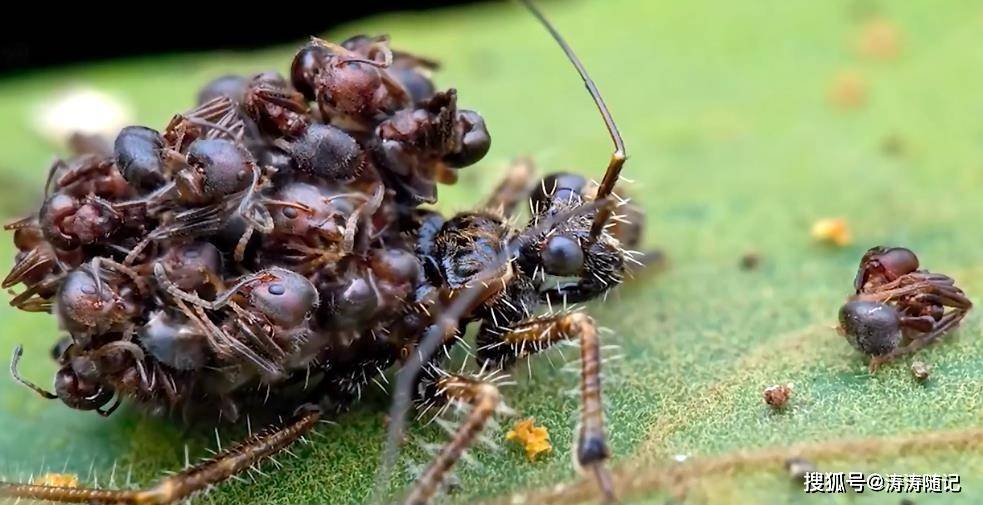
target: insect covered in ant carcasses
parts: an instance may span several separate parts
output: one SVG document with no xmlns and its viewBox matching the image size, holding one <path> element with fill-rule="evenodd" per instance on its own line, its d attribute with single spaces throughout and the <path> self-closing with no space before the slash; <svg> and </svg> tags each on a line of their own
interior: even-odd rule
<svg viewBox="0 0 983 505">
<path fill-rule="evenodd" d="M 912 353 L 934 342 L 957 327 L 972 307 L 972 302 L 949 276 L 921 269 L 918 257 L 908 248 L 876 246 L 870 249 L 862 257 L 854 283 L 855 292 L 839 310 L 840 331 L 852 346 L 870 357 L 869 369 L 874 371 L 882 365 L 906 354 Z"/>
<path fill-rule="evenodd" d="M 375 490 L 386 489 L 407 412 L 413 406 L 460 406 L 465 418 L 404 497 L 404 503 L 425 504 L 438 494 L 450 470 L 495 416 L 509 411 L 498 387 L 514 362 L 567 340 L 579 343 L 581 356 L 581 411 L 574 457 L 579 469 L 595 478 L 604 501 L 615 500 L 602 410 L 600 334 L 592 317 L 566 304 L 593 300 L 621 284 L 640 240 L 642 213 L 613 193 L 626 158 L 625 146 L 604 101 L 575 54 L 539 11 L 526 2 L 576 67 L 609 130 L 615 148 L 602 180 L 595 184 L 576 174 L 556 173 L 535 180 L 529 162 L 517 162 L 491 196 L 471 210 L 447 217 L 420 205 L 437 201 L 436 183 L 453 183 L 456 171 L 479 162 L 491 145 L 488 130 L 479 113 L 459 108 L 456 90 L 437 91 L 431 80 L 434 61 L 390 49 L 387 37 L 356 36 L 338 45 L 315 38 L 295 54 L 288 79 L 270 71 L 250 78 L 225 76 L 206 85 L 195 108 L 175 116 L 162 132 L 138 125 L 121 130 L 112 153 L 86 153 L 51 167 L 43 204 L 37 214 L 10 224 L 19 253 L 3 287 L 24 286 L 11 303 L 20 309 L 54 313 L 65 335 L 52 350 L 59 367 L 52 392 L 20 376 L 18 346 L 10 366 L 15 379 L 41 396 L 108 417 L 125 400 L 149 411 L 190 421 L 203 418 L 238 422 L 253 408 L 276 409 L 292 416 L 145 490 L 122 490 L 0 483 L 0 496 L 67 502 L 172 503 L 196 494 L 286 450 L 325 417 L 359 400 L 363 386 L 398 365 L 387 439 Z M 475 372 L 444 372 L 445 359 L 471 324 L 477 326 Z M 519 207 L 529 201 L 529 221 L 518 225 Z"/>
</svg>

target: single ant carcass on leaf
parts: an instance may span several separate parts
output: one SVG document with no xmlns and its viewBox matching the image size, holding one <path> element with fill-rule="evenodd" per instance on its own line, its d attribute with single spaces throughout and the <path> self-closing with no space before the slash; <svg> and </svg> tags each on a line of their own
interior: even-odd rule
<svg viewBox="0 0 983 505">
<path fill-rule="evenodd" d="M 387 37 L 356 36 L 338 45 L 315 39 L 295 55 L 288 80 L 270 71 L 250 78 L 223 76 L 201 90 L 198 107 L 175 117 L 162 133 L 139 125 L 122 130 L 111 153 L 88 152 L 51 168 L 45 200 L 38 214 L 9 225 L 19 252 L 3 287 L 25 286 L 11 303 L 24 310 L 54 313 L 66 335 L 52 350 L 59 367 L 52 393 L 19 375 L 20 346 L 10 367 L 14 378 L 43 397 L 109 416 L 124 399 L 158 415 L 240 421 L 250 409 L 289 405 L 292 419 L 257 432 L 206 460 L 143 490 L 118 490 L 0 482 L 0 496 L 66 502 L 171 504 L 214 486 L 287 449 L 326 416 L 358 400 L 363 386 L 400 364 L 376 491 L 379 500 L 387 487 L 409 407 L 457 406 L 466 416 L 402 500 L 409 504 L 425 504 L 437 495 L 452 468 L 498 413 L 509 412 L 498 386 L 515 361 L 565 341 L 578 342 L 581 355 L 581 408 L 574 458 L 580 468 L 597 480 L 604 502 L 615 501 L 602 408 L 600 335 L 593 318 L 566 305 L 593 299 L 621 284 L 640 238 L 641 212 L 613 194 L 626 158 L 624 143 L 600 94 L 569 46 L 535 7 L 525 2 L 573 62 L 598 108 L 614 142 L 614 152 L 602 180 L 594 188 L 584 177 L 558 172 L 535 182 L 528 162 L 517 163 L 483 205 L 447 218 L 419 205 L 436 201 L 436 183 L 453 183 L 457 171 L 483 158 L 491 140 L 481 115 L 458 107 L 456 90 L 436 91 L 429 77 L 435 62 L 390 49 Z M 476 358 L 481 371 L 448 373 L 441 366 L 470 323 L 478 325 Z M 517 225 L 516 211 L 528 199 L 531 209 L 527 225 Z"/>
<path fill-rule="evenodd" d="M 839 310 L 840 331 L 852 346 L 871 357 L 869 365 L 871 371 L 896 358 L 916 351 L 932 343 L 948 332 L 956 328 L 973 305 L 963 291 L 955 286 L 955 281 L 948 276 L 919 269 L 920 265 L 918 258 L 911 250 L 900 247 L 878 247 L 870 248 L 862 257 L 854 283 L 855 293 Z"/>
</svg>

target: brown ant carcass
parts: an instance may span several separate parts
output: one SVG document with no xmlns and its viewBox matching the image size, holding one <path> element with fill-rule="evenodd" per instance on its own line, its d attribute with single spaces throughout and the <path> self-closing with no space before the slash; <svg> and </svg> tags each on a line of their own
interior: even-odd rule
<svg viewBox="0 0 983 505">
<path fill-rule="evenodd" d="M 283 450 L 312 429 L 323 416 L 357 401 L 363 386 L 394 365 L 399 365 L 387 441 L 376 490 L 385 489 L 410 404 L 460 406 L 466 417 L 407 494 L 404 504 L 427 504 L 439 491 L 450 470 L 497 413 L 508 411 L 498 385 L 513 362 L 563 341 L 578 341 L 581 354 L 581 410 L 575 454 L 576 465 L 596 479 L 605 501 L 614 501 L 602 408 L 600 338 L 596 323 L 583 312 L 566 310 L 567 304 L 591 300 L 620 285 L 640 237 L 641 213 L 612 194 L 626 158 L 624 143 L 601 96 L 569 46 L 534 6 L 526 2 L 574 64 L 599 109 L 616 147 L 603 178 L 595 187 L 581 176 L 558 172 L 535 183 L 528 163 L 518 163 L 483 206 L 448 218 L 418 205 L 436 200 L 436 184 L 454 182 L 456 171 L 479 161 L 488 150 L 491 138 L 479 113 L 458 108 L 456 90 L 436 91 L 429 77 L 436 63 L 390 49 L 388 38 L 359 36 L 337 45 L 315 39 L 295 55 L 289 81 L 270 71 L 250 79 L 224 76 L 200 92 L 198 108 L 176 116 L 162 133 L 145 127 L 127 127 L 116 140 L 113 154 L 89 154 L 51 169 L 54 190 L 37 215 L 12 225 L 20 255 L 4 286 L 25 285 L 13 304 L 27 310 L 54 312 L 67 335 L 53 350 L 59 368 L 52 393 L 18 375 L 19 347 L 10 366 L 16 380 L 44 397 L 109 416 L 124 399 L 155 413 L 193 419 L 209 414 L 236 423 L 247 409 L 273 398 L 292 407 L 294 418 L 259 432 L 203 462 L 141 490 L 115 490 L 0 483 L 0 496 L 71 502 L 172 504 L 236 475 Z M 443 372 L 445 358 L 471 322 L 478 326 L 476 359 L 482 372 Z M 531 216 L 526 226 L 515 225 L 515 211 L 528 198 Z"/>
<path fill-rule="evenodd" d="M 839 310 L 840 330 L 851 345 L 870 357 L 870 371 L 900 356 L 914 352 L 935 341 L 946 333 L 956 328 L 972 307 L 972 303 L 951 277 L 919 269 L 919 259 L 911 250 L 900 247 L 878 247 L 870 248 L 863 256 L 854 282 L 855 293 Z"/>
</svg>

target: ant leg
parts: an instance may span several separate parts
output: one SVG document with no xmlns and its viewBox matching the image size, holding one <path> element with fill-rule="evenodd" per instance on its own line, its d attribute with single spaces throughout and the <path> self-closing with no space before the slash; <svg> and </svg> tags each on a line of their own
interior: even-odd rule
<svg viewBox="0 0 983 505">
<path fill-rule="evenodd" d="M 498 212 L 507 217 L 512 215 L 518 206 L 527 198 L 534 171 L 534 165 L 531 159 L 526 157 L 522 157 L 515 160 L 509 168 L 505 176 L 482 207 L 493 212 Z"/>
<path fill-rule="evenodd" d="M 597 326 L 593 319 L 581 312 L 570 312 L 559 315 L 540 317 L 516 324 L 499 337 L 499 343 L 479 347 L 478 359 L 489 359 L 489 351 L 500 357 L 510 350 L 512 354 L 504 361 L 499 357 L 500 363 L 511 361 L 545 349 L 560 341 L 578 339 L 581 351 L 581 408 L 575 452 L 575 459 L 579 472 L 593 474 L 605 503 L 615 503 L 616 499 L 610 474 L 604 464 L 611 454 L 606 443 L 601 388 L 601 349 Z"/>
<path fill-rule="evenodd" d="M 17 345 L 14 350 L 10 364 L 10 371 L 15 381 L 37 393 L 40 396 L 45 399 L 56 399 L 59 397 L 56 394 L 52 393 L 21 377 L 18 370 L 19 361 L 23 353 L 23 349 L 21 345 Z"/>
<path fill-rule="evenodd" d="M 933 330 L 913 339 L 910 343 L 902 347 L 896 349 L 885 355 L 872 357 L 869 364 L 869 370 L 872 372 L 876 371 L 880 366 L 896 359 L 901 356 L 915 352 L 934 342 L 946 333 L 958 326 L 967 313 L 966 310 L 957 309 L 949 312 L 936 322 Z M 917 330 L 920 325 L 916 322 L 908 320 L 920 318 L 902 318 L 902 324 Z"/>
<path fill-rule="evenodd" d="M 231 298 L 235 294 L 246 285 L 256 280 L 263 273 L 259 272 L 247 276 L 237 282 L 225 291 L 216 295 L 215 299 L 211 301 L 205 300 L 193 293 L 187 292 L 181 289 L 168 278 L 166 269 L 162 263 L 158 262 L 154 264 L 154 275 L 159 284 L 173 297 L 203 308 L 210 310 L 218 310 L 225 306 Z"/>
<path fill-rule="evenodd" d="M 104 417 L 108 417 L 112 415 L 118 408 L 121 404 L 121 396 L 117 395 L 114 403 L 108 409 L 104 410 L 100 408 L 96 409 L 96 411 L 100 416 Z"/>
<path fill-rule="evenodd" d="M 63 280 L 65 274 L 58 274 L 29 287 L 23 292 L 11 299 L 9 305 L 22 310 L 28 310 L 32 308 L 39 308 L 43 311 L 51 307 L 53 301 L 35 295 L 55 287 Z"/>
<path fill-rule="evenodd" d="M 465 420 L 458 428 L 449 442 L 445 444 L 416 482 L 403 502 L 404 505 L 425 505 L 439 492 L 443 479 L 485 428 L 495 412 L 501 409 L 502 403 L 500 392 L 494 384 L 473 378 L 459 375 L 449 375 L 436 381 L 435 386 L 438 395 L 444 395 L 447 401 L 459 403 L 472 409 Z"/>
<path fill-rule="evenodd" d="M 34 271 L 51 265 L 56 260 L 51 255 L 38 248 L 34 248 L 21 258 L 12 268 L 8 275 L 4 278 L 0 287 L 4 288 L 8 288 L 19 283 Z"/>
<path fill-rule="evenodd" d="M 321 418 L 320 409 L 302 407 L 292 420 L 281 426 L 270 426 L 235 445 L 196 465 L 162 480 L 152 487 L 139 490 L 117 490 L 8 483 L 0 482 L 0 498 L 22 498 L 67 503 L 110 503 L 134 505 L 167 505 L 176 503 L 208 488 L 232 478 L 284 450 L 313 429 Z"/>
</svg>

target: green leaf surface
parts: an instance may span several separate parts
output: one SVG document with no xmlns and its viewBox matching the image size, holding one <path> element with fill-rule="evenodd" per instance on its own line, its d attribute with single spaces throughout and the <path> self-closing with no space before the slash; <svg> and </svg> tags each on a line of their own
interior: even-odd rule
<svg viewBox="0 0 983 505">
<path fill-rule="evenodd" d="M 590 310 L 622 348 L 605 369 L 609 428 L 618 480 L 630 503 L 897 504 L 905 495 L 883 493 L 805 496 L 781 468 L 785 457 L 803 453 L 823 471 L 961 474 L 963 492 L 949 495 L 909 495 L 917 504 L 983 502 L 983 324 L 973 312 L 957 332 L 916 356 L 934 367 L 926 384 L 915 383 L 908 371 L 909 358 L 869 375 L 864 360 L 834 331 L 836 310 L 849 292 L 858 259 L 866 248 L 880 244 L 906 245 L 919 253 L 924 267 L 953 276 L 977 304 L 983 288 L 983 85 L 983 4 L 970 1 L 760 1 L 756 2 L 610 0 L 545 3 L 544 8 L 576 48 L 612 108 L 629 148 L 626 191 L 648 212 L 646 245 L 666 250 L 669 267 L 642 276 Z M 442 188 L 440 208 L 449 213 L 468 208 L 490 189 L 513 156 L 533 155 L 542 171 L 575 170 L 599 178 L 611 149 L 601 122 L 569 63 L 532 18 L 513 3 L 493 3 L 429 13 L 375 18 L 328 33 L 331 40 L 362 32 L 391 34 L 395 46 L 441 59 L 438 83 L 459 88 L 461 103 L 484 114 L 494 139 L 491 153 L 478 165 L 464 171 L 459 185 Z M 191 103 L 198 87 L 221 73 L 287 69 L 294 46 L 249 53 L 219 53 L 99 63 L 8 77 L 0 81 L 0 213 L 10 217 L 35 208 L 52 151 L 29 126 L 36 107 L 60 89 L 78 82 L 116 93 L 136 104 L 139 123 L 160 127 Z M 188 429 L 126 407 L 109 419 L 40 400 L 5 377 L 0 382 L 0 472 L 11 480 L 63 469 L 105 486 L 115 466 L 115 481 L 149 482 L 184 463 L 185 445 L 194 459 L 216 444 L 209 429 Z M 506 390 L 509 405 L 549 428 L 556 450 L 532 464 L 500 432 L 490 435 L 502 448 L 473 451 L 474 464 L 462 466 L 452 504 L 498 499 L 505 503 L 571 503 L 587 499 L 567 456 L 575 426 L 577 380 L 555 353 L 516 368 L 517 385 Z M 375 394 L 299 448 L 250 482 L 232 482 L 196 501 L 211 504 L 360 503 L 369 492 L 383 437 L 384 395 Z M 52 316 L 17 312 L 0 306 L 0 353 L 24 344 L 23 373 L 45 385 L 56 369 L 47 354 L 59 335 Z M 900 53 L 890 60 L 865 58 L 853 48 L 863 18 L 874 12 L 892 22 L 901 35 Z M 844 217 L 854 231 L 851 246 L 825 247 L 810 238 L 811 223 L 823 217 Z M 866 87 L 866 99 L 859 107 L 834 107 L 826 96 L 837 75 L 852 71 Z M 760 398 L 766 385 L 794 383 L 789 409 L 773 414 Z M 423 449 L 410 445 L 405 452 L 397 487 L 410 481 L 409 466 L 425 463 Z M 442 440 L 438 427 L 413 426 L 411 438 L 432 443 Z M 751 251 L 762 257 L 758 269 L 739 269 L 740 258 Z M 14 252 L 9 240 L 0 245 L 0 270 L 8 267 Z M 244 434 L 241 426 L 219 430 L 225 445 Z"/>
</svg>

